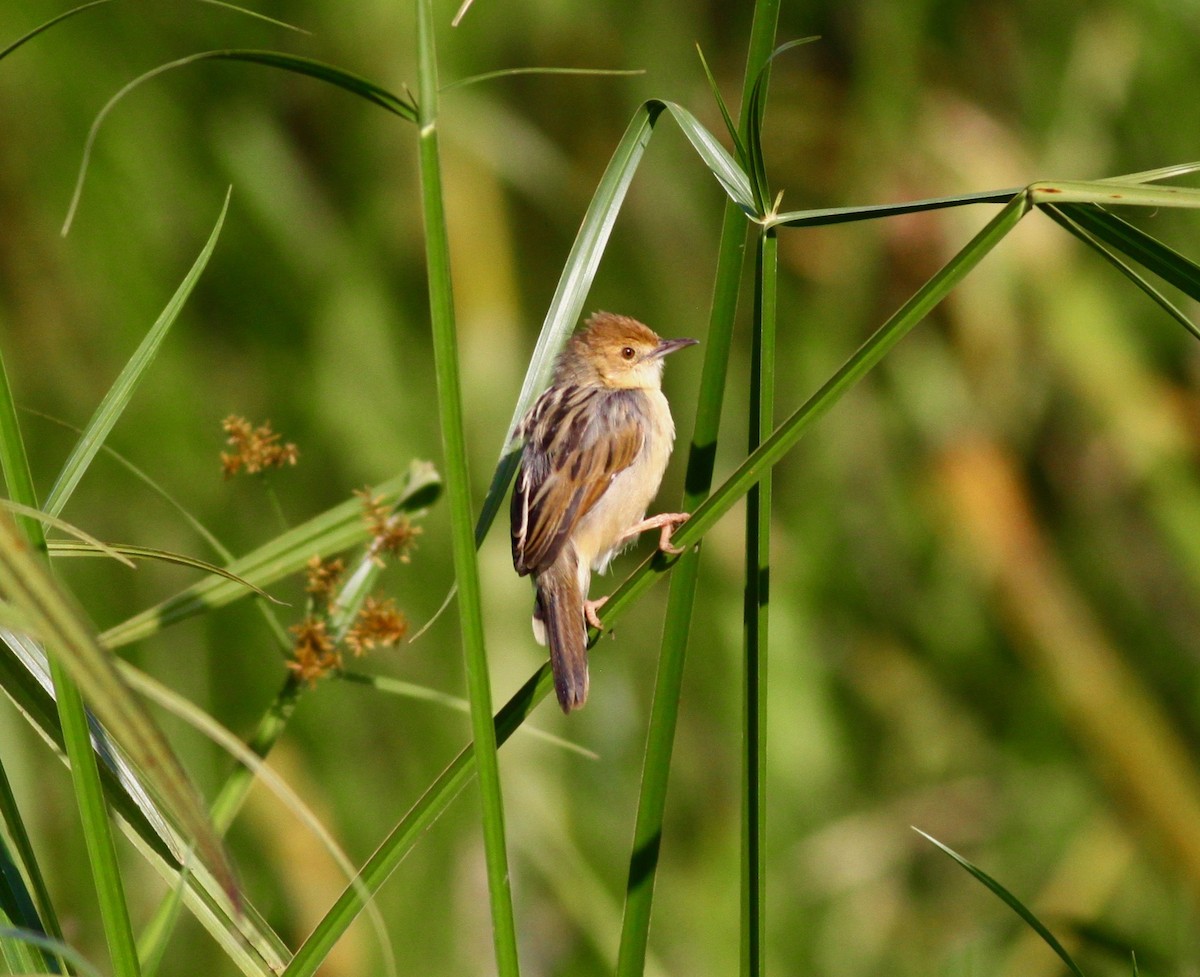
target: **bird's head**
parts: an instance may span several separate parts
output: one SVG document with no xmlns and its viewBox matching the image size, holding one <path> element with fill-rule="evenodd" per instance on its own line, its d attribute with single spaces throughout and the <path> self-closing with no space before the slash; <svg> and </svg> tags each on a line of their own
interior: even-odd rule
<svg viewBox="0 0 1200 977">
<path fill-rule="evenodd" d="M 636 319 L 605 312 L 597 312 L 588 319 L 583 329 L 573 335 L 562 355 L 556 374 L 557 379 L 597 384 L 616 389 L 657 389 L 661 387 L 664 357 L 674 351 L 698 343 L 695 339 L 663 339 Z"/>
</svg>

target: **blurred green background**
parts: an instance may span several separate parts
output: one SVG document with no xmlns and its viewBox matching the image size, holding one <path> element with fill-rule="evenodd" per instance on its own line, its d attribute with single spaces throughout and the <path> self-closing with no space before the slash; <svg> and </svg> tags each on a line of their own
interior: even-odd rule
<svg viewBox="0 0 1200 977">
<path fill-rule="evenodd" d="M 1054 975 L 1061 967 L 995 898 L 909 829 L 914 824 L 964 853 L 1029 903 L 1095 974 L 1128 973 L 1131 947 L 1144 973 L 1198 974 L 1200 675 L 1200 492 L 1197 346 L 1179 327 L 1063 231 L 1034 214 L 793 452 L 777 472 L 770 674 L 769 965 L 772 973 Z M 295 524 L 422 458 L 439 461 L 412 126 L 322 83 L 249 65 L 212 62 L 167 73 L 126 97 L 99 132 L 74 229 L 59 237 L 89 125 L 108 97 L 142 71 L 201 49 L 276 48 L 338 64 L 398 92 L 415 82 L 411 10 L 401 1 L 276 0 L 254 8 L 312 31 L 304 37 L 205 4 L 128 0 L 66 22 L 0 62 L 0 339 L 41 493 L 48 491 L 74 437 L 42 414 L 82 426 L 195 257 L 232 185 L 232 206 L 213 260 L 110 445 L 152 476 L 238 553 L 278 532 L 278 518 L 262 482 L 220 478 L 221 418 L 268 419 L 301 450 L 300 466 L 269 478 L 287 520 Z M 785 3 L 778 38 L 822 36 L 776 62 L 766 128 L 769 171 L 788 208 L 874 203 L 1141 170 L 1200 157 L 1200 6 L 1149 2 L 945 3 Z M 457 30 L 440 4 L 443 81 L 529 64 L 646 69 L 634 78 L 519 76 L 446 93 L 442 134 L 473 479 L 482 501 L 540 323 L 581 215 L 634 108 L 649 96 L 675 99 L 721 131 L 694 47 L 700 44 L 729 100 L 737 101 L 751 5 L 655 0 L 634 4 L 479 1 Z M 612 970 L 665 588 L 659 587 L 594 651 L 590 705 L 568 721 L 547 701 L 532 721 L 597 754 L 593 760 L 519 733 L 501 753 L 516 905 L 527 974 L 590 975 Z M 651 974 L 729 974 L 737 968 L 741 525 L 738 511 L 706 539 L 651 937 Z M 779 408 L 789 413 L 991 215 L 981 207 L 781 234 Z M 332 680 L 308 694 L 272 759 L 360 863 L 469 737 L 464 714 Z M 664 335 L 704 337 L 723 195 L 679 133 L 661 124 L 637 176 L 588 304 L 641 317 Z M 476 793 L 470 787 L 402 865 L 379 897 L 402 973 L 490 973 L 493 967 Z M 245 735 L 279 688 L 285 667 L 258 615 L 245 603 L 184 623 L 128 652 L 135 661 Z M 104 960 L 67 774 L 4 702 L 0 741 L 71 940 Z M 294 946 L 344 884 L 310 836 L 267 793 L 255 793 L 231 837 L 249 895 Z M 100 538 L 213 556 L 177 514 L 114 461 L 101 456 L 63 515 Z M 513 574 L 503 525 L 480 551 L 495 697 L 503 702 L 542 660 L 529 634 L 530 586 Z M 195 576 L 182 569 L 64 560 L 63 573 L 101 629 L 173 593 Z M 413 563 L 388 572 L 389 589 L 418 626 L 432 616 L 453 582 L 444 505 L 431 509 Z M 371 658 L 363 668 L 462 695 L 457 624 L 449 612 L 415 645 Z M 744 456 L 747 349 L 735 348 L 717 478 Z M 189 918 L 170 949 L 163 973 L 229 973 L 233 967 Z M 199 781 L 212 792 L 230 762 L 169 716 L 162 718 Z M 673 357 L 666 386 L 686 448 L 702 355 Z M 328 975 L 380 973 L 379 949 L 360 921 L 325 966 Z M 1194 258 L 1200 251 L 1196 217 L 1152 211 L 1129 218 Z M 0 4 L 0 46 L 66 8 L 44 0 Z M 134 921 L 146 919 L 164 890 L 129 851 Z M 664 509 L 679 499 L 682 449 L 659 498 Z"/>
</svg>

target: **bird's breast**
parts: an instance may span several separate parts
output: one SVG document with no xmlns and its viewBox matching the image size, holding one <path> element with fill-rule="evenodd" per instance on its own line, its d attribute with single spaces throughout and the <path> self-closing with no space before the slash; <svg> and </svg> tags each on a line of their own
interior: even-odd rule
<svg viewBox="0 0 1200 977">
<path fill-rule="evenodd" d="M 644 433 L 643 447 L 632 463 L 613 477 L 611 484 L 589 512 L 580 521 L 573 536 L 574 546 L 582 564 L 602 573 L 612 558 L 632 540 L 623 538 L 628 530 L 644 518 L 646 510 L 656 495 L 669 460 L 674 440 L 674 425 L 666 399 L 659 389 L 630 391 L 627 409 L 633 412 Z"/>
</svg>

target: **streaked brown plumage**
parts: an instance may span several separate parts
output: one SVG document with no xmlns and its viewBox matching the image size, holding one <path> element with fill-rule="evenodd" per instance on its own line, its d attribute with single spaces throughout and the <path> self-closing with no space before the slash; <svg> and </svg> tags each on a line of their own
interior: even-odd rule
<svg viewBox="0 0 1200 977">
<path fill-rule="evenodd" d="M 667 513 L 645 520 L 645 511 L 658 490 L 674 442 L 674 424 L 660 386 L 665 355 L 696 342 L 692 339 L 663 340 L 642 323 L 627 317 L 602 312 L 594 314 L 571 339 L 557 360 L 552 384 L 531 407 L 517 431 L 525 442 L 511 503 L 513 564 L 520 575 L 533 574 L 536 585 L 534 632 L 540 642 L 549 644 L 558 700 L 565 713 L 584 705 L 588 691 L 585 621 L 600 626 L 594 609 L 604 602 L 586 600 L 592 571 L 604 572 L 612 558 L 643 530 L 660 528 L 660 548 L 670 550 L 670 533 L 688 514 Z"/>
</svg>

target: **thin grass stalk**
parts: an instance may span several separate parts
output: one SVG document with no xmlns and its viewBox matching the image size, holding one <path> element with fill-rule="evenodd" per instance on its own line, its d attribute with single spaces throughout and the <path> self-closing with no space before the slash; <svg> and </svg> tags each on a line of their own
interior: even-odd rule
<svg viewBox="0 0 1200 977">
<path fill-rule="evenodd" d="M 477 760 L 483 815 L 485 853 L 497 967 L 501 977 L 520 974 L 509 875 L 503 807 L 481 607 L 481 593 L 471 505 L 448 241 L 438 150 L 438 80 L 431 0 L 417 0 L 419 163 L 436 376 L 454 560 L 475 755 Z"/>
<path fill-rule="evenodd" d="M 766 828 L 767 692 L 769 601 L 770 529 L 772 506 L 772 479 L 769 471 L 747 494 L 746 535 L 746 577 L 744 607 L 743 738 L 741 878 L 741 964 L 743 977 L 762 977 L 764 971 L 766 872 L 765 845 Z M 762 234 L 758 241 L 755 326 L 751 367 L 751 395 L 748 452 L 756 450 L 773 428 L 776 323 L 777 238 L 773 228 Z"/>
<path fill-rule="evenodd" d="M 642 777 L 628 876 L 617 970 L 618 977 L 634 977 L 644 970 L 666 793 L 687 636 L 698 577 L 699 546 L 689 548 L 679 559 L 671 584 Z M 684 511 L 693 511 L 711 491 L 720 421 L 740 285 L 744 253 L 748 234 L 744 211 L 730 199 L 725 207 L 694 428 L 685 479 Z M 755 4 L 740 111 L 743 142 L 752 122 L 750 91 L 774 49 L 779 10 L 779 0 L 760 0 Z"/>
</svg>

